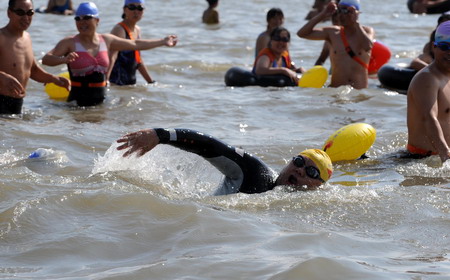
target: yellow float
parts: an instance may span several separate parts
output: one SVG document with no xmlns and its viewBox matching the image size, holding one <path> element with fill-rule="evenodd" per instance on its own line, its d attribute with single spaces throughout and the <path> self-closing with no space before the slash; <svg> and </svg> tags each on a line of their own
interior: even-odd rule
<svg viewBox="0 0 450 280">
<path fill-rule="evenodd" d="M 53 83 L 49 83 L 45 85 L 45 91 L 51 99 L 60 100 L 67 100 L 68 96 L 69 96 L 69 92 L 66 88 L 58 86 Z M 58 76 L 66 78 L 70 80 L 70 77 L 69 72 L 64 72 L 58 75 Z"/>
<path fill-rule="evenodd" d="M 328 78 L 328 72 L 326 68 L 322 66 L 318 65 L 315 66 L 304 73 L 302 75 L 299 81 L 298 85 L 299 87 L 316 88 L 322 88 L 326 82 Z"/>
<path fill-rule="evenodd" d="M 355 123 L 344 126 L 332 134 L 326 141 L 322 149 L 328 154 L 332 161 L 332 162 L 350 160 L 355 160 L 361 157 L 373 144 L 376 138 L 376 130 L 371 125 L 364 123 Z"/>
</svg>

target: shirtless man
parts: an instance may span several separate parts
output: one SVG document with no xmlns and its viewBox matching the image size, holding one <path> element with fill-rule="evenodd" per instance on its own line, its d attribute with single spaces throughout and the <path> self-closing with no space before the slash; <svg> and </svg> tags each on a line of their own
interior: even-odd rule
<svg viewBox="0 0 450 280">
<path fill-rule="evenodd" d="M 408 140 L 407 149 L 411 154 L 421 156 L 428 156 L 434 154 L 438 155 L 443 163 L 450 158 L 450 50 L 450 21 L 446 21 L 437 27 L 433 48 L 435 57 L 434 61 L 415 75 L 409 87 L 407 95 L 407 114 Z"/>
<path fill-rule="evenodd" d="M 360 25 L 358 21 L 359 9 L 360 9 L 359 0 L 345 0 L 339 2 L 338 7 L 335 2 L 330 2 L 326 8 L 302 27 L 298 32 L 297 35 L 302 38 L 314 40 L 325 40 L 329 42 L 330 46 L 330 59 L 332 71 L 331 83 L 330 87 L 338 87 L 344 85 L 349 85 L 357 89 L 367 88 L 368 84 L 368 66 L 370 59 L 374 36 L 374 30 L 370 27 Z M 331 26 L 320 28 L 315 28 L 316 25 L 332 15 L 332 13 L 338 12 L 338 19 L 341 26 Z"/>
<path fill-rule="evenodd" d="M 30 26 L 34 12 L 32 0 L 10 0 L 7 12 L 9 19 L 9 23 L 4 27 L 0 29 L 0 114 L 21 114 L 23 99 L 26 94 L 25 90 L 29 78 L 42 83 L 54 83 L 69 89 L 70 83 L 67 79 L 49 74 L 42 69 L 37 63 L 33 53 L 30 35 L 25 31 Z"/>
</svg>

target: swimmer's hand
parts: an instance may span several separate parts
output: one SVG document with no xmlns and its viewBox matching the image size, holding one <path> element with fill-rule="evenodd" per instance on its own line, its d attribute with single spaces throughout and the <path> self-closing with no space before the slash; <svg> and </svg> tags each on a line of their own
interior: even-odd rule
<svg viewBox="0 0 450 280">
<path fill-rule="evenodd" d="M 54 76 L 54 80 L 53 82 L 54 84 L 65 88 L 69 91 L 71 90 L 71 86 L 70 82 L 67 78 L 59 76 Z"/>
<path fill-rule="evenodd" d="M 4 72 L 0 72 L 0 92 L 4 95 L 9 96 L 15 98 L 24 98 L 25 96 L 25 90 L 24 88 L 17 79 L 13 76 Z"/>
<path fill-rule="evenodd" d="M 337 6 L 335 2 L 331 1 L 326 7 L 326 8 L 322 10 L 321 14 L 325 17 L 329 17 L 333 15 L 336 11 L 337 13 Z"/>
<path fill-rule="evenodd" d="M 64 59 L 65 60 L 64 63 L 67 64 L 68 64 L 76 60 L 79 56 L 76 52 L 71 52 L 65 56 Z"/>
<path fill-rule="evenodd" d="M 176 46 L 176 45 L 178 41 L 177 36 L 175 35 L 170 35 L 164 38 L 164 42 L 165 46 L 172 47 Z"/>
<path fill-rule="evenodd" d="M 124 143 L 118 147 L 117 146 L 117 150 L 121 150 L 128 149 L 123 155 L 124 158 L 136 152 L 138 157 L 139 157 L 145 154 L 151 150 L 159 144 L 160 140 L 156 133 L 154 129 L 148 129 L 146 130 L 142 130 L 124 135 L 124 136 L 117 140 L 117 143 Z"/>
</svg>

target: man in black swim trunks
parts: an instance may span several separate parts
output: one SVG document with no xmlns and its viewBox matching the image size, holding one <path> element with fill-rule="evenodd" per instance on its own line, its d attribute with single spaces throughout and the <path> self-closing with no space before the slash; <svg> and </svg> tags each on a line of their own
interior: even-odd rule
<svg viewBox="0 0 450 280">
<path fill-rule="evenodd" d="M 32 0 L 9 0 L 7 13 L 9 18 L 9 23 L 4 27 L 0 29 L 0 114 L 20 114 L 22 109 L 23 99 L 26 94 L 25 89 L 29 78 L 42 83 L 54 83 L 65 88 L 69 89 L 70 83 L 67 79 L 49 74 L 42 69 L 37 63 L 34 57 L 30 35 L 26 31 L 31 23 L 34 13 Z"/>
<path fill-rule="evenodd" d="M 300 190 L 313 189 L 328 181 L 332 174 L 332 164 L 330 158 L 324 151 L 316 149 L 308 149 L 293 158 L 283 169 L 278 176 L 274 171 L 258 158 L 247 153 L 242 149 L 230 146 L 211 136 L 196 131 L 185 129 L 167 129 L 157 128 L 137 131 L 126 135 L 117 140 L 121 145 L 116 149 L 120 150 L 129 149 L 123 154 L 124 158 L 134 153 L 141 157 L 159 144 L 167 144 L 201 156 L 219 170 L 225 177 L 215 195 L 222 195 L 240 192 L 249 193 L 260 193 L 271 190 L 277 185 L 288 185 Z"/>
</svg>

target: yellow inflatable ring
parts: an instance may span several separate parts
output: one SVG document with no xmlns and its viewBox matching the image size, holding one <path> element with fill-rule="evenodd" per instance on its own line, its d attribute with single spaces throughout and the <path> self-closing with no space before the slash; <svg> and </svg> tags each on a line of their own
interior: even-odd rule
<svg viewBox="0 0 450 280">
<path fill-rule="evenodd" d="M 376 130 L 371 125 L 364 123 L 355 123 L 344 126 L 332 134 L 326 141 L 322 149 L 328 154 L 332 161 L 332 162 L 357 159 L 363 155 L 374 144 L 376 137 Z"/>
<path fill-rule="evenodd" d="M 67 99 L 69 95 L 69 91 L 65 88 L 55 85 L 57 84 L 51 83 L 49 83 L 45 85 L 45 91 L 51 99 L 60 100 L 67 100 Z M 64 77 L 70 80 L 70 77 L 69 72 L 64 72 L 60 74 L 57 76 Z"/>
</svg>

